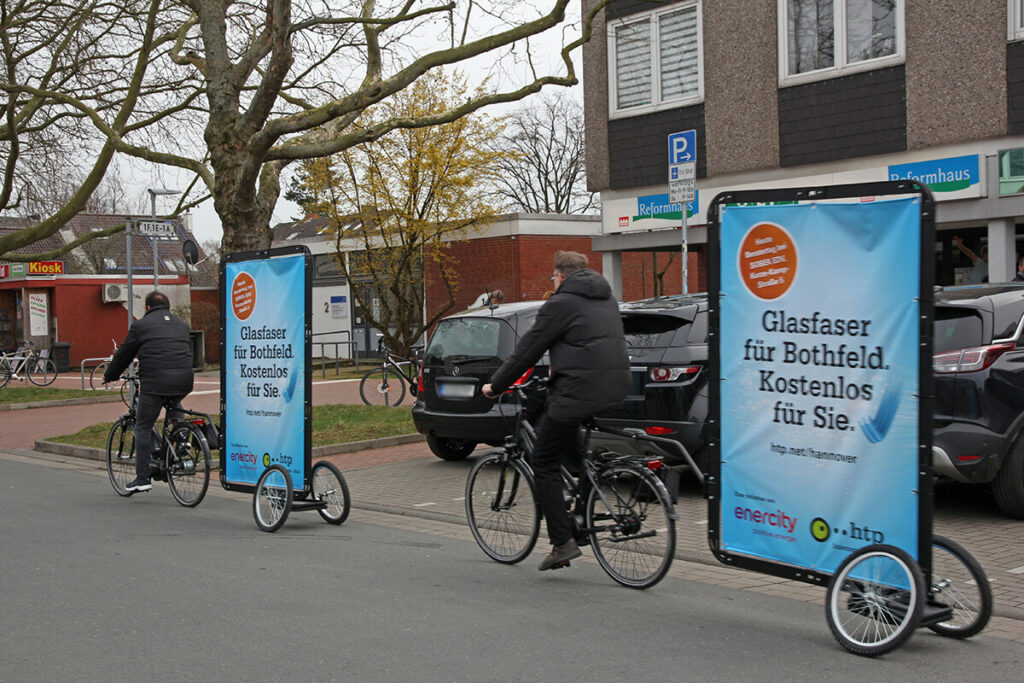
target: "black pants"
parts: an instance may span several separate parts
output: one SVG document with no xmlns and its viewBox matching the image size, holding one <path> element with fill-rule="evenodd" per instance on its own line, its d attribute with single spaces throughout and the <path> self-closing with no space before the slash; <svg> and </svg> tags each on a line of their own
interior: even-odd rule
<svg viewBox="0 0 1024 683">
<path fill-rule="evenodd" d="M 168 418 L 173 419 L 181 415 L 182 407 L 180 402 L 184 395 L 168 396 L 153 394 L 139 393 L 134 432 L 135 438 L 136 464 L 136 473 L 137 477 L 148 480 L 151 476 L 151 458 L 153 451 L 153 427 L 159 415 L 165 400 L 174 400 L 174 406 L 169 413 Z"/>
<path fill-rule="evenodd" d="M 546 522 L 549 539 L 553 545 L 560 545 L 573 538 L 572 527 L 563 494 L 563 487 L 560 472 L 560 465 L 564 458 L 568 465 L 579 458 L 574 445 L 580 423 L 555 421 L 545 415 L 541 419 L 537 432 L 537 441 L 529 462 L 534 472 L 540 506 Z"/>
</svg>

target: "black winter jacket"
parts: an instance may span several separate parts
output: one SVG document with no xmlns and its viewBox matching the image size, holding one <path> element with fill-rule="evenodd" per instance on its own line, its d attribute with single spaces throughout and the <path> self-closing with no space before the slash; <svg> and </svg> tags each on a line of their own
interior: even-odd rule
<svg viewBox="0 0 1024 683">
<path fill-rule="evenodd" d="M 618 306 L 607 280 L 593 269 L 584 269 L 569 275 L 539 311 L 533 326 L 520 340 L 514 352 L 491 379 L 492 389 L 500 394 L 549 350 L 551 367 L 547 413 L 550 418 L 562 422 L 579 422 L 622 403 L 631 384 L 628 356 Z"/>
<path fill-rule="evenodd" d="M 145 315 L 133 323 L 124 341 L 115 353 L 104 374 L 104 382 L 116 381 L 134 358 L 138 354 L 141 393 L 172 396 L 189 394 L 193 387 L 193 366 L 191 342 L 188 325 L 165 307 L 156 307 L 147 311 Z"/>
</svg>

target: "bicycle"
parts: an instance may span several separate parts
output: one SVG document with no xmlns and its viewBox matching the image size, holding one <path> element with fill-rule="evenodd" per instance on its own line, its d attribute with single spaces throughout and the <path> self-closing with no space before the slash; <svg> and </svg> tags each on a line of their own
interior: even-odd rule
<svg viewBox="0 0 1024 683">
<path fill-rule="evenodd" d="M 195 507 L 201 502 L 209 486 L 211 458 L 208 434 L 217 448 L 220 442 L 216 426 L 209 415 L 184 409 L 175 410 L 176 401 L 166 400 L 163 405 L 167 414 L 160 432 L 153 428 L 154 453 L 152 457 L 153 478 L 167 482 L 175 500 L 182 506 Z M 136 476 L 136 463 L 134 429 L 136 417 L 139 383 L 137 372 L 131 367 L 125 376 L 129 411 L 115 422 L 109 433 L 106 448 L 106 461 L 109 480 L 116 493 L 129 498 L 136 491 L 128 491 L 126 487 Z"/>
<path fill-rule="evenodd" d="M 613 580 L 627 587 L 645 589 L 658 583 L 669 571 L 675 552 L 677 515 L 666 487 L 654 473 L 663 466 L 660 458 L 591 451 L 580 445 L 581 469 L 575 474 L 562 464 L 561 472 L 575 538 L 590 545 L 600 566 Z M 515 430 L 501 449 L 486 454 L 476 460 L 468 476 L 465 492 L 466 512 L 471 531 L 481 549 L 496 562 L 515 564 L 528 556 L 538 541 L 541 515 L 533 472 L 528 461 L 536 440 L 536 432 L 524 410 L 518 411 Z M 595 424 L 591 421 L 581 426 L 585 437 L 592 431 L 602 431 L 632 438 L 652 438 Z M 522 405 L 526 406 L 526 388 L 532 383 L 543 384 L 542 380 L 518 382 L 511 390 L 516 391 Z M 569 566 L 569 561 L 555 567 Z"/>
<path fill-rule="evenodd" d="M 0 357 L 0 388 L 4 387 L 12 379 L 24 379 L 17 374 L 22 371 L 30 382 L 38 386 L 46 386 L 50 384 L 56 379 L 57 373 L 56 364 L 52 358 L 42 356 L 39 352 L 32 349 L 34 345 L 30 340 L 23 340 L 21 346 L 12 354 L 3 353 Z"/>
<path fill-rule="evenodd" d="M 833 635 L 848 650 L 859 655 L 876 656 L 891 651 L 906 641 L 917 626 L 924 626 L 941 636 L 960 639 L 968 638 L 982 631 L 992 615 L 993 599 L 990 583 L 977 561 L 956 542 L 933 534 L 931 580 L 926 589 L 921 569 L 905 551 L 894 546 L 872 545 L 860 549 L 845 560 L 830 580 L 826 597 L 826 617 Z"/>
<path fill-rule="evenodd" d="M 377 352 L 382 352 L 384 356 L 381 367 L 370 370 L 361 379 L 359 389 L 361 398 L 366 405 L 398 406 L 405 397 L 407 383 L 411 394 L 415 397 L 417 390 L 416 367 L 415 358 L 405 358 L 394 354 L 384 345 L 383 338 L 379 338 Z M 401 368 L 402 364 L 409 364 L 411 369 L 408 373 Z"/>
</svg>

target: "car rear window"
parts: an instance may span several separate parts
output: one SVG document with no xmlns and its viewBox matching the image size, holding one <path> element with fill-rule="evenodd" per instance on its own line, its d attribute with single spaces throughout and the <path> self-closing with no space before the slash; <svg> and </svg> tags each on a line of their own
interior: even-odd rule
<svg viewBox="0 0 1024 683">
<path fill-rule="evenodd" d="M 650 315 L 627 315 L 623 315 L 623 327 L 627 345 L 631 347 L 669 347 L 678 330 L 689 325 L 688 321 L 674 316 Z"/>
<path fill-rule="evenodd" d="M 982 320 L 978 314 L 968 310 L 962 310 L 936 306 L 934 332 L 934 353 L 942 353 L 977 346 L 984 345 Z"/>
<path fill-rule="evenodd" d="M 436 362 L 455 357 L 476 358 L 506 358 L 514 348 L 515 335 L 508 323 L 501 319 L 489 318 L 455 318 L 439 322 L 425 352 L 425 362 Z"/>
</svg>

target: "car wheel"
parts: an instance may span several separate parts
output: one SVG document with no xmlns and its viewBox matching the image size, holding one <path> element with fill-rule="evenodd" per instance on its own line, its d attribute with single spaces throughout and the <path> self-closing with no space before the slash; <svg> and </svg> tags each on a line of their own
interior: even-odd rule
<svg viewBox="0 0 1024 683">
<path fill-rule="evenodd" d="M 475 448 L 477 443 L 471 440 L 448 438 L 443 438 L 432 435 L 427 435 L 427 442 L 430 449 L 437 457 L 447 461 L 456 461 L 465 459 Z"/>
<path fill-rule="evenodd" d="M 1024 434 L 1020 434 L 1015 441 L 1002 465 L 993 483 L 993 492 L 998 506 L 1005 515 L 1024 520 Z"/>
</svg>

